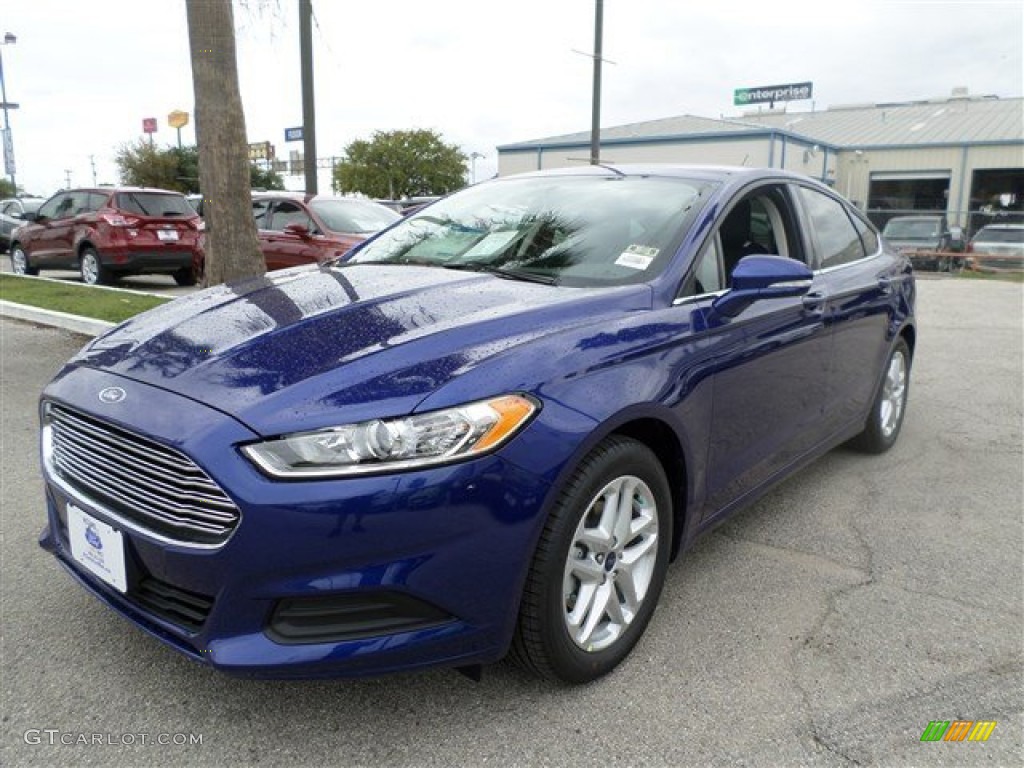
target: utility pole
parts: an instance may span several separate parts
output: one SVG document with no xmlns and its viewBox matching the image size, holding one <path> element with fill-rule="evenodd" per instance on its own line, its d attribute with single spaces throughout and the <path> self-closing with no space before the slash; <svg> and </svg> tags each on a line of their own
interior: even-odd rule
<svg viewBox="0 0 1024 768">
<path fill-rule="evenodd" d="M 97 186 L 97 178 L 95 162 L 94 155 L 90 155 L 89 158 L 91 166 L 93 186 Z"/>
<path fill-rule="evenodd" d="M 301 65 L 301 82 L 303 113 L 303 139 L 305 190 L 307 194 L 318 194 L 316 145 L 312 45 L 312 9 L 311 0 L 299 0 L 300 53 Z"/>
<path fill-rule="evenodd" d="M 592 109 L 591 150 L 590 163 L 596 165 L 600 163 L 600 123 L 602 56 L 603 19 L 603 0 L 595 0 L 595 40 L 593 58 L 593 90 Z"/>
<path fill-rule="evenodd" d="M 72 173 L 71 169 L 64 169 L 65 177 L 65 189 L 71 189 L 71 173 Z"/>
<path fill-rule="evenodd" d="M 4 125 L 2 133 L 3 153 L 5 164 L 5 171 L 10 178 L 13 189 L 13 194 L 17 196 L 16 167 L 13 151 L 13 139 L 8 110 L 18 108 L 18 104 L 12 104 L 7 101 L 5 84 L 3 72 L 2 51 L 0 51 L 0 98 L 4 119 Z M 12 45 L 16 43 L 17 37 L 10 32 L 6 32 L 0 46 Z"/>
</svg>

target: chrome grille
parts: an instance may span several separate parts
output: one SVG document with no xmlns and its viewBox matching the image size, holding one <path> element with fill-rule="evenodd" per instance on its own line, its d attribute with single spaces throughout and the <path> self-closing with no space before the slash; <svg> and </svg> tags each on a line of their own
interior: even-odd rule
<svg viewBox="0 0 1024 768">
<path fill-rule="evenodd" d="M 80 493 L 141 528 L 167 539 L 187 544 L 218 545 L 229 537 L 239 521 L 239 509 L 215 482 L 184 454 L 137 434 L 75 411 L 51 403 L 47 406 L 44 427 L 44 455 L 53 473 Z"/>
</svg>

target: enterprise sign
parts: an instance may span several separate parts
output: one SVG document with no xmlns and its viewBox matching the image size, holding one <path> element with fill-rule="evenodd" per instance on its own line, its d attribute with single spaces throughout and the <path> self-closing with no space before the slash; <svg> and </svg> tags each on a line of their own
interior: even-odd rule
<svg viewBox="0 0 1024 768">
<path fill-rule="evenodd" d="M 790 84 L 766 86 L 738 89 L 734 90 L 734 105 L 739 106 L 760 103 L 772 103 L 776 101 L 785 101 L 811 99 L 813 91 L 813 82 L 808 82 Z"/>
</svg>

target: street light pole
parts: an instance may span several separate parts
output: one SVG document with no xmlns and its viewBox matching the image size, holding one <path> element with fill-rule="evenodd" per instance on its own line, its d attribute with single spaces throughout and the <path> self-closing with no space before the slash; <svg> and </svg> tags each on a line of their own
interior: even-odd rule
<svg viewBox="0 0 1024 768">
<path fill-rule="evenodd" d="M 8 111 L 10 106 L 7 101 L 2 60 L 2 46 L 16 44 L 17 37 L 8 31 L 0 44 L 0 98 L 2 102 L 4 121 L 3 152 L 5 163 L 5 170 L 10 177 L 14 192 L 17 196 L 17 188 L 15 170 L 15 160 L 13 154 L 13 142 Z"/>
</svg>

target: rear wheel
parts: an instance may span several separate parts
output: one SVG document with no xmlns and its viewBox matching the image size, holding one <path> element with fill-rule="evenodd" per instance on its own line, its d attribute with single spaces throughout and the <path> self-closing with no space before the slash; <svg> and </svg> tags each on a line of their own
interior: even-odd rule
<svg viewBox="0 0 1024 768">
<path fill-rule="evenodd" d="M 16 275 L 34 276 L 38 275 L 40 269 L 31 267 L 30 268 L 27 255 L 20 244 L 15 244 L 11 250 L 10 255 L 12 271 Z"/>
<path fill-rule="evenodd" d="M 900 338 L 891 352 L 886 366 L 884 375 L 863 432 L 851 441 L 851 446 L 868 453 L 881 453 L 887 451 L 895 443 L 900 431 L 904 418 L 908 396 L 911 359 L 909 348 L 904 340 Z"/>
<path fill-rule="evenodd" d="M 174 272 L 172 275 L 177 285 L 185 287 L 190 286 L 194 286 L 198 281 L 197 271 L 191 267 L 184 267 Z"/>
<path fill-rule="evenodd" d="M 669 557 L 671 534 L 671 494 L 661 463 L 648 447 L 632 439 L 612 436 L 601 444 L 581 462 L 556 504 L 543 531 L 526 583 L 511 658 L 539 676 L 575 683 L 589 682 L 611 671 L 629 654 L 650 621 L 663 585 Z"/>
<path fill-rule="evenodd" d="M 80 258 L 80 272 L 83 283 L 94 285 L 104 284 L 111 281 L 111 276 L 109 271 L 102 264 L 97 252 L 94 248 L 88 247 L 82 250 Z"/>
</svg>

